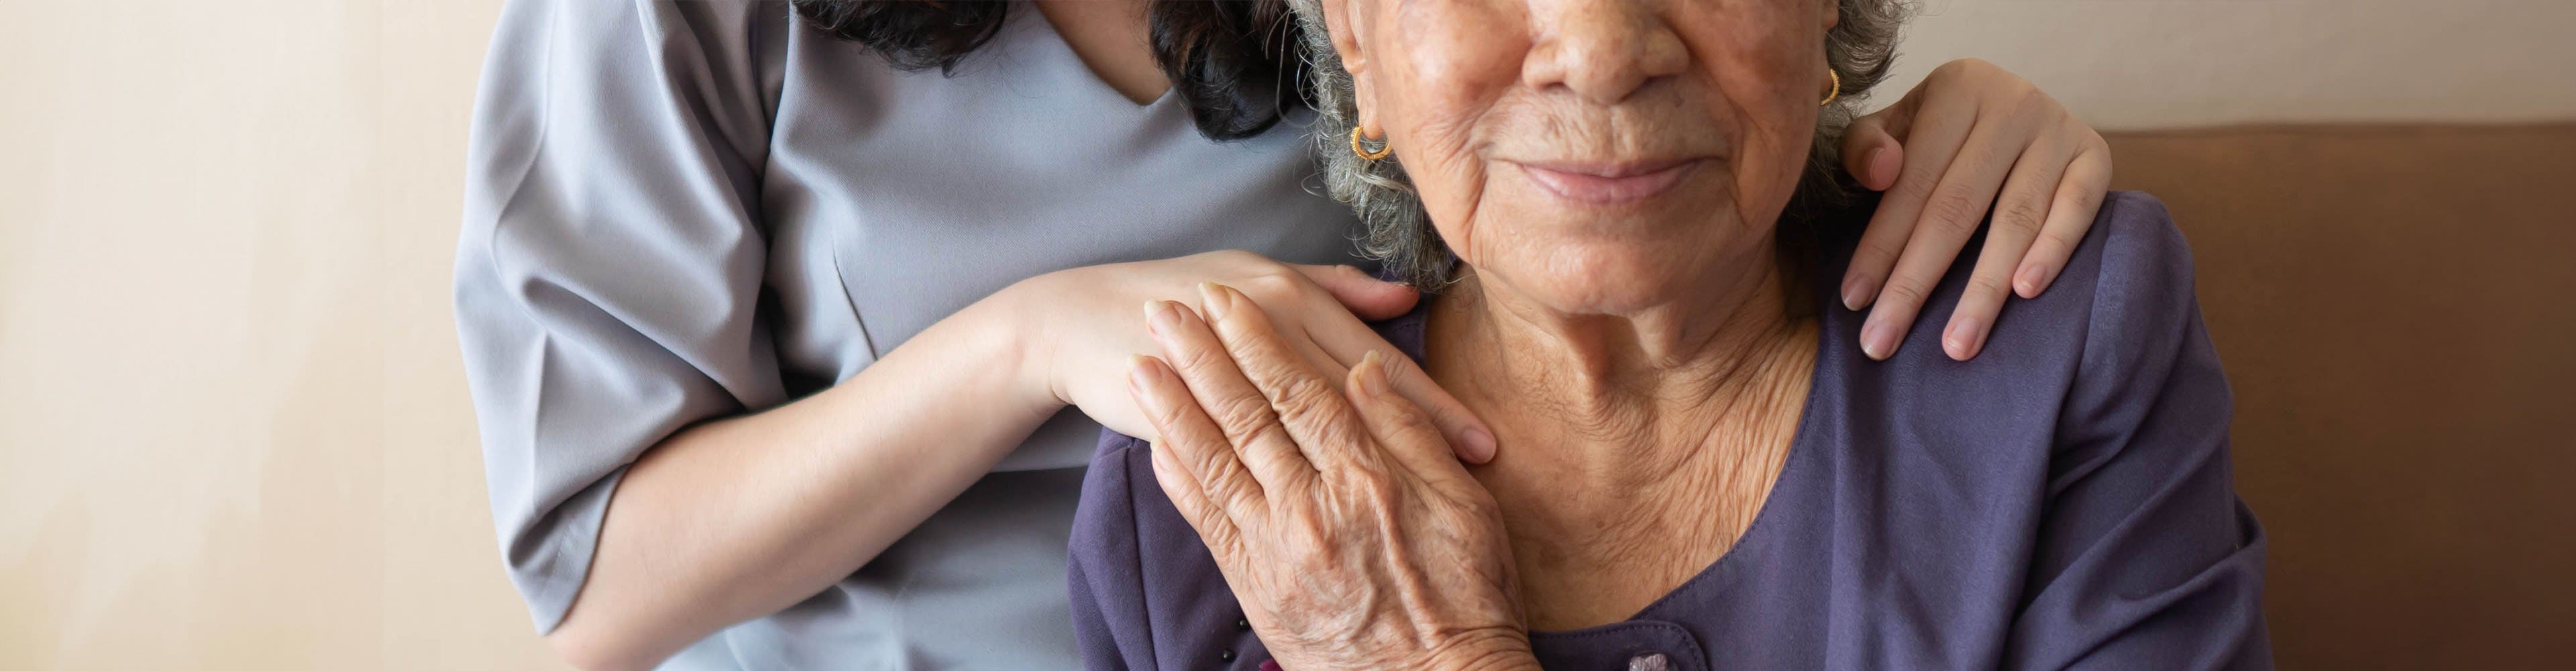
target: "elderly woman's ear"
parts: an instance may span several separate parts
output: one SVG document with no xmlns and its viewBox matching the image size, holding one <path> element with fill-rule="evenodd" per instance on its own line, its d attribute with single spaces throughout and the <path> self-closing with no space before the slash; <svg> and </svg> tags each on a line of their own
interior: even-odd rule
<svg viewBox="0 0 2576 671">
<path fill-rule="evenodd" d="M 1355 20 L 1357 12 L 1365 12 L 1372 8 L 1365 5 L 1372 0 L 1320 0 L 1323 15 L 1327 24 L 1329 41 L 1343 71 L 1352 76 L 1352 100 L 1358 111 L 1357 125 L 1374 136 L 1377 132 L 1374 114 L 1376 103 L 1373 89 L 1366 75 L 1370 64 L 1362 47 L 1366 22 Z"/>
</svg>

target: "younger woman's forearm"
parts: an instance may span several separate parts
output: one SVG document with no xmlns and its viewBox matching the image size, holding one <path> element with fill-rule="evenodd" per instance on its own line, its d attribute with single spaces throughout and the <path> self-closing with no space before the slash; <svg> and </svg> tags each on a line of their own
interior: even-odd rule
<svg viewBox="0 0 2576 671">
<path fill-rule="evenodd" d="M 774 409 L 695 425 L 651 448 L 630 467 L 610 499 L 589 573 L 568 616 L 547 638 L 568 660 L 583 668 L 646 668 L 727 625 L 785 609 L 849 575 L 957 496 L 1062 407 L 1024 363 L 1017 309 L 998 297 L 981 302 L 925 330 L 855 376 L 824 392 Z"/>
</svg>

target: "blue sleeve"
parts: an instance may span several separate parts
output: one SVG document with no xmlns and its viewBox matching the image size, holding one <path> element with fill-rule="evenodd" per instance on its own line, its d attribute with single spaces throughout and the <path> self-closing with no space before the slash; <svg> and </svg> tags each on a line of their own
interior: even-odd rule
<svg viewBox="0 0 2576 671">
<path fill-rule="evenodd" d="M 2110 197 L 2096 226 L 2105 228 L 2103 255 L 2078 370 L 2061 416 L 2047 484 L 2047 499 L 2024 598 L 2011 633 L 2006 669 L 2267 669 L 2272 665 L 2260 600 L 2265 543 L 2260 528 L 2233 490 L 2228 433 L 2232 396 L 2196 305 L 2189 250 L 2162 205 L 2143 193 L 2123 192 Z"/>
<path fill-rule="evenodd" d="M 691 423 L 782 403 L 786 397 L 767 327 L 757 308 L 768 253 L 756 203 L 774 92 L 753 45 L 763 33 L 783 30 L 785 4 L 741 2 L 514 0 L 506 5 L 493 38 L 475 108 L 454 293 L 463 356 L 481 434 L 491 507 L 510 576 L 541 633 L 558 625 L 584 583 L 611 494 L 626 466 L 646 449 Z"/>
</svg>

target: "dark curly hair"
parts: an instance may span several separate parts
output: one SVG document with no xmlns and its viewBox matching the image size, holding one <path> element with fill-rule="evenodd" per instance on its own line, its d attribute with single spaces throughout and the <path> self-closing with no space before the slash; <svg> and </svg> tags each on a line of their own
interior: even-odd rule
<svg viewBox="0 0 2576 671">
<path fill-rule="evenodd" d="M 1161 69 L 1202 134 L 1219 141 L 1249 138 L 1269 130 L 1290 110 L 1308 106 L 1297 80 L 1302 62 L 1300 29 L 1283 0 L 1220 1 L 1198 0 L 1153 0 L 1148 11 L 1152 46 Z M 1011 3 L 994 0 L 791 0 L 795 13 L 810 25 L 837 38 L 858 42 L 878 52 L 899 68 L 919 70 L 935 67 L 952 74 L 959 61 L 998 34 Z"/>
</svg>

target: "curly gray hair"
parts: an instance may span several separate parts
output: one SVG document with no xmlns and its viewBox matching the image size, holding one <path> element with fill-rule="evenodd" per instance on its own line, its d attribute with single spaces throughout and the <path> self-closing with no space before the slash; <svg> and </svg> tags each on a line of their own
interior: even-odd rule
<svg viewBox="0 0 2576 671">
<path fill-rule="evenodd" d="M 1456 259 L 1437 234 L 1396 156 L 1366 161 L 1349 150 L 1348 139 L 1358 117 L 1351 77 L 1342 67 L 1326 29 L 1321 0 L 1288 0 L 1305 40 L 1306 71 L 1319 113 L 1315 128 L 1327 191 L 1332 197 L 1353 207 L 1367 227 L 1359 242 L 1362 254 L 1385 264 L 1394 275 L 1422 288 L 1438 288 L 1450 280 Z M 1914 4 L 1908 0 L 1838 0 L 1839 22 L 1826 34 L 1826 58 L 1841 80 L 1841 95 L 1821 111 L 1807 168 L 1786 218 L 1806 216 L 1821 206 L 1846 202 L 1850 196 L 1840 166 L 1839 145 L 1844 130 L 1859 112 L 1859 101 L 1884 78 L 1892 62 L 1901 29 Z"/>
</svg>

